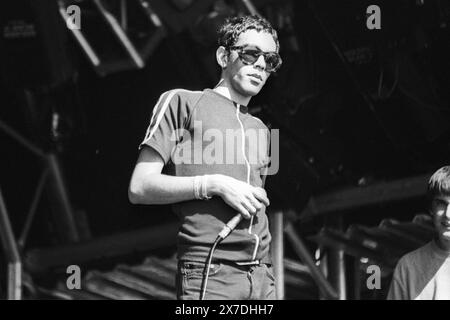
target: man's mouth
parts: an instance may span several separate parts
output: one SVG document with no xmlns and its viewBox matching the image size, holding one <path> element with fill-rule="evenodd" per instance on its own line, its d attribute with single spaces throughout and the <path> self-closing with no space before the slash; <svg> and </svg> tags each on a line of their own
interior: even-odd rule
<svg viewBox="0 0 450 320">
<path fill-rule="evenodd" d="M 262 77 L 260 75 L 256 74 L 249 74 L 248 76 L 252 78 L 256 79 L 261 82 L 263 81 Z"/>
<path fill-rule="evenodd" d="M 446 220 L 448 221 L 442 221 L 441 224 L 443 226 L 446 228 L 450 228 L 450 221 Z"/>
</svg>

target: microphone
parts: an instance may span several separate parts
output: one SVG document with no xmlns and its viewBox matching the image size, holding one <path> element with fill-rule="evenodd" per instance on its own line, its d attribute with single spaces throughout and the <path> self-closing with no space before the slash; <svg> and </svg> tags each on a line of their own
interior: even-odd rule
<svg viewBox="0 0 450 320">
<path fill-rule="evenodd" d="M 226 238 L 236 227 L 241 221 L 242 221 L 243 217 L 240 213 L 234 216 L 223 228 L 220 233 L 219 233 L 217 238 L 219 238 L 222 240 Z M 265 181 L 267 177 L 267 174 L 264 174 L 262 178 L 262 185 L 264 188 L 265 184 Z"/>
<path fill-rule="evenodd" d="M 243 216 L 239 213 L 234 217 L 226 224 L 218 235 L 218 238 L 224 239 L 234 230 L 241 220 L 242 220 Z"/>
</svg>

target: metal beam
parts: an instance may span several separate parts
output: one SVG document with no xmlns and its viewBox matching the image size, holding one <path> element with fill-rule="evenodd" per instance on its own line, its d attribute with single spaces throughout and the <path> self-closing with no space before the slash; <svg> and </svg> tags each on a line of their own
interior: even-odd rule
<svg viewBox="0 0 450 320">
<path fill-rule="evenodd" d="M 17 244 L 6 207 L 0 187 L 0 238 L 8 264 L 8 293 L 7 298 L 10 300 L 21 300 L 21 294 L 22 280 L 21 273 L 22 269 L 21 260 Z"/>
<path fill-rule="evenodd" d="M 171 246 L 176 244 L 176 237 L 178 230 L 178 223 L 170 223 L 152 227 L 109 236 L 102 237 L 87 241 L 57 247 L 38 249 L 34 249 L 26 253 L 24 261 L 28 271 L 37 273 L 44 272 L 51 268 L 58 267 L 66 267 L 72 264 L 85 264 L 99 259 L 115 257 L 132 253 L 145 252 L 167 246 Z"/>
<path fill-rule="evenodd" d="M 276 296 L 278 300 L 284 300 L 285 295 L 284 280 L 284 234 L 283 213 L 282 211 L 278 211 L 270 215 L 271 219 L 271 224 L 270 222 L 272 237 L 271 250 L 274 269 L 275 278 Z"/>
<path fill-rule="evenodd" d="M 348 187 L 324 194 L 312 197 L 305 208 L 300 215 L 300 219 L 306 219 L 315 216 L 335 212 L 339 212 L 372 205 L 421 197 L 426 195 L 427 182 L 431 174 L 427 174 L 385 182 L 379 182 L 369 186 L 359 187 Z"/>
<path fill-rule="evenodd" d="M 338 295 L 336 291 L 328 281 L 324 275 L 318 267 L 317 267 L 308 250 L 301 239 L 297 234 L 292 224 L 293 223 L 288 223 L 285 229 L 288 239 L 292 242 L 292 246 L 295 252 L 305 265 L 307 265 L 311 272 L 311 276 L 319 288 L 326 298 L 334 300 L 338 299 Z"/>
<path fill-rule="evenodd" d="M 327 260 L 328 279 L 331 284 L 336 290 L 340 300 L 346 300 L 347 297 L 346 282 L 345 252 L 342 248 L 338 248 L 328 247 L 326 251 L 327 253 Z M 329 224 L 329 227 L 333 227 L 335 230 L 343 232 L 343 222 L 342 217 L 340 214 L 336 220 Z"/>
<path fill-rule="evenodd" d="M 77 242 L 81 240 L 80 233 L 77 227 L 75 215 L 70 200 L 66 182 L 64 178 L 60 161 L 57 155 L 51 153 L 47 155 L 47 163 L 50 173 L 47 186 L 49 191 L 50 201 L 54 211 L 54 218 L 58 225 L 58 231 L 62 240 L 66 242 Z"/>
</svg>

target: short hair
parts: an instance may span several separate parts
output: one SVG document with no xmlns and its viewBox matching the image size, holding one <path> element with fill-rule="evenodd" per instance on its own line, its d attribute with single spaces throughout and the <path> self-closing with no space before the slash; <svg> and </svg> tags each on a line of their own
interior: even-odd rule
<svg viewBox="0 0 450 320">
<path fill-rule="evenodd" d="M 435 196 L 440 195 L 450 195 L 450 166 L 444 166 L 436 171 L 430 178 L 428 183 L 428 187 L 427 194 L 431 201 Z"/>
<path fill-rule="evenodd" d="M 259 16 L 255 15 L 244 15 L 246 16 L 231 17 L 227 18 L 223 24 L 219 27 L 218 32 L 218 45 L 223 47 L 228 48 L 234 45 L 237 41 L 240 35 L 244 32 L 248 30 L 255 30 L 259 32 L 263 31 L 271 34 L 276 44 L 276 50 L 279 51 L 279 44 L 277 32 L 267 20 Z"/>
</svg>

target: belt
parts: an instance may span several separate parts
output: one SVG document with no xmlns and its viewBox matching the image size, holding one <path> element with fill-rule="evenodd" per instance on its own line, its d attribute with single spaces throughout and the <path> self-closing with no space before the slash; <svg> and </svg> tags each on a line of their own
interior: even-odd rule
<svg viewBox="0 0 450 320">
<path fill-rule="evenodd" d="M 239 261 L 233 262 L 236 264 L 240 266 L 251 266 L 258 265 L 262 264 L 260 260 L 254 260 L 252 261 Z"/>
<path fill-rule="evenodd" d="M 220 263 L 228 265 L 237 266 L 251 266 L 268 265 L 272 265 L 270 264 L 272 263 L 259 260 L 245 261 L 238 261 L 220 260 L 213 260 L 212 264 L 220 264 Z"/>
</svg>

